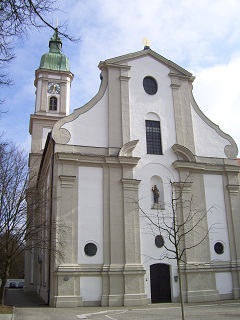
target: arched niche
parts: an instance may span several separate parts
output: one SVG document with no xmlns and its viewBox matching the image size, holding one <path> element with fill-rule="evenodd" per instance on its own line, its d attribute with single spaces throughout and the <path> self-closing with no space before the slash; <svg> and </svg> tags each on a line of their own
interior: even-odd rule
<svg viewBox="0 0 240 320">
<path fill-rule="evenodd" d="M 152 199 L 151 204 L 152 202 L 151 208 L 154 209 L 163 210 L 165 209 L 164 200 L 164 194 L 163 181 L 161 177 L 156 175 L 155 175 L 151 177 L 150 182 L 150 187 L 152 195 Z M 156 198 L 154 195 L 156 191 L 155 189 L 157 186 L 157 191 L 159 194 L 157 201 L 156 202 Z"/>
</svg>

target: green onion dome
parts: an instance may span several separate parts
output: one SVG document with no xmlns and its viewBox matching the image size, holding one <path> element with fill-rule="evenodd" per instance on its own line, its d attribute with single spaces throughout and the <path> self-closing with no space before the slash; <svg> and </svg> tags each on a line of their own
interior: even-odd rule
<svg viewBox="0 0 240 320">
<path fill-rule="evenodd" d="M 69 59 L 64 55 L 61 52 L 62 46 L 62 42 L 58 35 L 58 30 L 56 27 L 53 37 L 50 39 L 49 44 L 49 52 L 43 55 L 42 55 L 39 69 L 44 69 L 60 71 L 70 71 Z"/>
</svg>

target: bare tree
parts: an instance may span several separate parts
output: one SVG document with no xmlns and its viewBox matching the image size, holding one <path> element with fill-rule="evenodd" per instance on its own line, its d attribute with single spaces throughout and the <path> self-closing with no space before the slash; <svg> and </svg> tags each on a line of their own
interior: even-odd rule
<svg viewBox="0 0 240 320">
<path fill-rule="evenodd" d="M 38 28 L 47 27 L 54 30 L 55 28 L 46 18 L 49 13 L 60 11 L 57 0 L 1 0 L 0 3 L 0 70 L 1 68 L 0 77 L 0 88 L 4 86 L 8 86 L 13 83 L 11 79 L 9 79 L 6 69 L 10 62 L 15 58 L 14 45 L 17 39 L 22 38 L 27 35 L 29 30 L 33 27 Z M 79 41 L 79 38 L 69 35 L 66 31 L 67 27 L 65 23 L 58 27 L 58 33 L 64 37 L 71 41 Z M 0 99 L 1 104 L 5 99 Z"/>
<path fill-rule="evenodd" d="M 58 243 L 58 250 L 55 244 L 58 231 L 64 229 L 60 222 L 56 223 L 51 219 L 50 210 L 46 210 L 51 207 L 51 195 L 50 188 L 38 192 L 37 188 L 29 181 L 27 156 L 24 151 L 20 151 L 13 143 L 2 143 L 0 146 L 0 241 L 1 262 L 0 267 L 0 276 L 2 281 L 0 291 L 0 303 L 4 305 L 4 294 L 6 282 L 9 276 L 10 271 L 16 263 L 19 256 L 25 251 L 41 250 L 41 252 L 47 252 L 49 258 L 57 256 L 61 254 L 61 244 Z M 28 214 L 27 211 L 27 202 L 28 204 Z"/>
<path fill-rule="evenodd" d="M 200 206 L 196 206 L 194 202 L 194 198 L 191 194 L 190 198 L 183 197 L 184 188 L 188 187 L 192 184 L 188 181 L 189 175 L 183 183 L 170 182 L 171 198 L 170 202 L 166 207 L 167 210 L 162 210 L 159 205 L 159 210 L 156 210 L 156 214 L 151 215 L 143 210 L 138 201 L 138 206 L 142 215 L 147 219 L 149 228 L 154 236 L 160 235 L 162 240 L 162 245 L 165 249 L 164 253 L 158 258 L 161 259 L 167 258 L 176 260 L 179 282 L 179 294 L 181 307 L 182 319 L 183 320 L 185 319 L 184 308 L 184 303 L 182 286 L 181 263 L 186 264 L 186 251 L 191 250 L 203 243 L 209 236 L 210 230 L 214 227 L 213 225 L 206 229 L 204 221 L 207 216 L 208 212 L 212 210 L 213 208 L 206 210 Z M 193 239 L 197 239 L 194 243 Z"/>
</svg>

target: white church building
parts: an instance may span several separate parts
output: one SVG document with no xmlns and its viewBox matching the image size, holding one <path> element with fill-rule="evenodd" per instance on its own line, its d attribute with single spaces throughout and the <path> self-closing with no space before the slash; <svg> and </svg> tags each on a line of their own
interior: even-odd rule
<svg viewBox="0 0 240 320">
<path fill-rule="evenodd" d="M 30 131 L 32 142 L 29 162 L 30 168 L 38 162 L 37 191 L 51 189 L 50 199 L 51 205 L 46 207 L 45 215 L 54 221 L 63 221 L 65 231 L 54 237 L 65 237 L 61 258 L 50 259 L 47 251 L 26 253 L 25 290 L 36 290 L 50 306 L 61 307 L 92 306 L 128 306 L 159 302 L 179 302 L 179 274 L 168 229 L 173 225 L 173 214 L 176 219 L 177 226 L 181 226 L 179 252 L 184 252 L 180 264 L 184 301 L 189 302 L 198 302 L 240 298 L 240 211 L 239 178 L 240 167 L 237 162 L 238 149 L 233 139 L 203 114 L 193 97 L 192 90 L 194 75 L 147 47 L 140 51 L 99 62 L 101 81 L 98 93 L 86 104 L 69 114 L 70 94 L 73 75 L 70 71 L 68 59 L 61 51 L 62 44 L 57 29 L 49 43 L 50 51 L 43 55 L 35 75 L 36 101 L 34 113 L 30 118 Z"/>
</svg>

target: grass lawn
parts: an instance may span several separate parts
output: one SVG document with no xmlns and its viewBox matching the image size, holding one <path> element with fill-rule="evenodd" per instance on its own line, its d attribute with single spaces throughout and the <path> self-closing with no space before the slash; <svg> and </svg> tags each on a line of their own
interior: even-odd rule
<svg viewBox="0 0 240 320">
<path fill-rule="evenodd" d="M 11 314 L 13 311 L 13 307 L 9 306 L 4 306 L 0 305 L 0 314 Z"/>
</svg>

